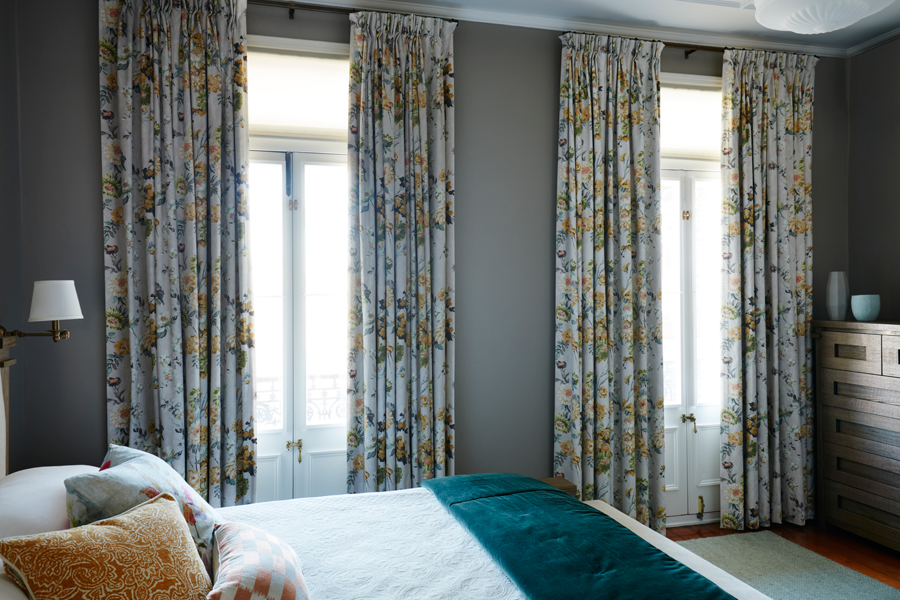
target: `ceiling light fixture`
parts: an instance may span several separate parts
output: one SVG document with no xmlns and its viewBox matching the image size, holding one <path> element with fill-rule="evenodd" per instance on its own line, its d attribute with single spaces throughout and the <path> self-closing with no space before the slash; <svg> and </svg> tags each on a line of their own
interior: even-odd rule
<svg viewBox="0 0 900 600">
<path fill-rule="evenodd" d="M 842 29 L 882 10 L 894 2 L 894 0 L 755 0 L 756 20 L 765 27 L 775 30 L 790 31 L 802 34 L 818 34 Z"/>
</svg>

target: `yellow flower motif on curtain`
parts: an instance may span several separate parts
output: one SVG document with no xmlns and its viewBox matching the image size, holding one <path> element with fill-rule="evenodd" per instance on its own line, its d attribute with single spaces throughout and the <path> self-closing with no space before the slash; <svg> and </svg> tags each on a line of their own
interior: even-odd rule
<svg viewBox="0 0 900 600">
<path fill-rule="evenodd" d="M 130 350 L 130 344 L 128 338 L 123 338 L 115 343 L 114 346 L 115 354 L 121 356 L 129 354 Z"/>
</svg>

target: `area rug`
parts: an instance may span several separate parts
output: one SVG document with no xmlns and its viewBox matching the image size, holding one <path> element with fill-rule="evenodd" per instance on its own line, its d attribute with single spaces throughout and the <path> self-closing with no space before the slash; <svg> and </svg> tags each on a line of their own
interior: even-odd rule
<svg viewBox="0 0 900 600">
<path fill-rule="evenodd" d="M 817 554 L 768 531 L 702 538 L 678 542 L 682 546 L 712 563 L 775 600 L 882 600 L 900 600 L 900 591 Z"/>
</svg>

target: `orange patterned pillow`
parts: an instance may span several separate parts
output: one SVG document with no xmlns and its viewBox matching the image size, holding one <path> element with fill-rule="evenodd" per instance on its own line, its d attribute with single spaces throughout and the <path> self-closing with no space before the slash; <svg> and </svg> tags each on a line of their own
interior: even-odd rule
<svg viewBox="0 0 900 600">
<path fill-rule="evenodd" d="M 0 539 L 0 557 L 8 574 L 26 591 L 32 600 L 83 600 L 108 597 L 123 600 L 139 600 L 157 598 L 196 600 L 204 599 L 211 588 L 211 582 L 177 503 L 170 494 L 162 494 L 115 517 L 72 529 L 35 535 Z"/>
</svg>

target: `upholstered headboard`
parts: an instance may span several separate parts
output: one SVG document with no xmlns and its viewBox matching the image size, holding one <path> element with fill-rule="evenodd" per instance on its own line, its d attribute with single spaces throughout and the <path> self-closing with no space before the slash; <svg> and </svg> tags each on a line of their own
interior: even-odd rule
<svg viewBox="0 0 900 600">
<path fill-rule="evenodd" d="M 8 473 L 9 463 L 9 400 L 10 368 L 17 360 L 10 358 L 10 348 L 15 346 L 18 338 L 14 336 L 0 337 L 0 479 Z"/>
</svg>

